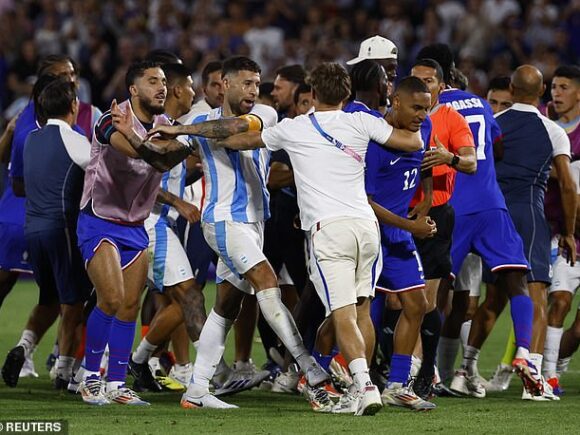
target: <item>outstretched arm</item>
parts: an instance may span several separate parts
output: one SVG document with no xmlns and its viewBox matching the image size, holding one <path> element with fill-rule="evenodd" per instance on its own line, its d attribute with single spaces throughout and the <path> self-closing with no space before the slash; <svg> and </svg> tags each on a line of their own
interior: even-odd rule
<svg viewBox="0 0 580 435">
<path fill-rule="evenodd" d="M 218 140 L 217 145 L 223 147 L 235 150 L 248 150 L 260 148 L 264 148 L 266 146 L 262 140 L 260 131 L 250 131 L 250 132 L 238 134 L 219 141 Z"/>
<path fill-rule="evenodd" d="M 263 126 L 261 120 L 258 116 L 251 114 L 247 114 L 239 117 L 222 119 L 207 121 L 191 125 L 157 126 L 148 133 L 148 137 L 158 134 L 164 137 L 173 137 L 181 135 L 193 135 L 216 139 L 224 138 L 241 133 L 252 131 L 261 130 Z"/>
</svg>

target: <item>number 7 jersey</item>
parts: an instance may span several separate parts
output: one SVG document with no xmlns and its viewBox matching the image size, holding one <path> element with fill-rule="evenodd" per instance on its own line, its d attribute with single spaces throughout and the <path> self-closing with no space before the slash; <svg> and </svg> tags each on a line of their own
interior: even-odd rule
<svg viewBox="0 0 580 435">
<path fill-rule="evenodd" d="M 496 140 L 501 139 L 501 130 L 495 119 L 491 108 L 485 100 L 470 93 L 456 89 L 446 89 L 440 94 L 439 99 L 440 104 L 445 104 L 455 109 L 466 119 L 472 132 L 476 146 L 477 164 L 477 170 L 475 174 L 469 175 L 457 172 L 455 190 L 450 202 L 454 208 L 456 215 L 466 215 L 492 209 L 502 209 L 507 210 L 504 197 L 497 183 L 493 152 L 493 144 Z"/>
</svg>

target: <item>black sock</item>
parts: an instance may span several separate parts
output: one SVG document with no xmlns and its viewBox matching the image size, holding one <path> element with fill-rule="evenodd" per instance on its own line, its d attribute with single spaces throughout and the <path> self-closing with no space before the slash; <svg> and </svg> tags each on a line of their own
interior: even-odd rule
<svg viewBox="0 0 580 435">
<path fill-rule="evenodd" d="M 423 353 L 423 357 L 421 367 L 421 375 L 428 377 L 432 377 L 434 374 L 434 368 L 436 357 L 436 353 L 441 330 L 441 318 L 438 310 L 436 309 L 426 314 L 425 315 L 421 327 L 421 334 Z"/>
<path fill-rule="evenodd" d="M 379 335 L 379 342 L 384 359 L 383 361 L 390 365 L 391 359 L 394 349 L 394 332 L 402 310 L 391 310 L 387 309 L 384 311 L 382 332 Z"/>
</svg>

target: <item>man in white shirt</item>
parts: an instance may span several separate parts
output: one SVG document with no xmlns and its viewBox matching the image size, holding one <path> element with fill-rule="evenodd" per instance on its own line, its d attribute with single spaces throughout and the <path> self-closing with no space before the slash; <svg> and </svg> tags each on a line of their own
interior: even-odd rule
<svg viewBox="0 0 580 435">
<path fill-rule="evenodd" d="M 377 274 L 381 267 L 380 238 L 376 217 L 368 202 L 364 184 L 364 158 L 369 141 L 373 140 L 380 144 L 405 151 L 415 151 L 421 148 L 423 142 L 418 135 L 407 131 L 394 129 L 384 120 L 365 113 L 345 113 L 340 109 L 350 93 L 350 79 L 343 67 L 334 63 L 324 63 L 311 72 L 310 82 L 313 91 L 315 111 L 292 119 L 286 119 L 275 126 L 261 132 L 254 131 L 232 136 L 216 144 L 229 148 L 241 150 L 265 147 L 273 151 L 283 149 L 288 152 L 294 168 L 302 228 L 310 234 L 311 254 L 311 277 L 334 325 L 340 350 L 347 361 L 358 392 L 349 396 L 355 415 L 372 415 L 382 407 L 379 391 L 370 380 L 367 361 L 374 348 L 374 332 L 369 312 L 370 298 L 373 297 Z"/>
</svg>

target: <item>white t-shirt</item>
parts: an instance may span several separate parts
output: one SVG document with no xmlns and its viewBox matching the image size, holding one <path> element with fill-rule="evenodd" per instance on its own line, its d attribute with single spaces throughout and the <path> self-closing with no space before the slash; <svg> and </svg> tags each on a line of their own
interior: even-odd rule
<svg viewBox="0 0 580 435">
<path fill-rule="evenodd" d="M 373 140 L 380 144 L 386 143 L 394 129 L 384 120 L 363 112 L 347 113 L 340 111 L 313 112 L 317 121 L 325 132 L 353 150 L 361 157 L 361 162 L 348 153 L 338 148 L 319 133 L 307 115 L 302 115 L 292 119 L 286 119 L 275 126 L 263 131 L 261 137 L 267 148 L 273 151 L 283 149 L 288 152 L 294 171 L 302 226 L 303 230 L 309 231 L 313 225 L 325 219 L 341 217 L 356 217 L 377 220 L 368 202 L 364 184 L 364 161 L 369 141 Z"/>
</svg>

